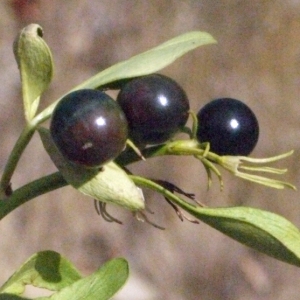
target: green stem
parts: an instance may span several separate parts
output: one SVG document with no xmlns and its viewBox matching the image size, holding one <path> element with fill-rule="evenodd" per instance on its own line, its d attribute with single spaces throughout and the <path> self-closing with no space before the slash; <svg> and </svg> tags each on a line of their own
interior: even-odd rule
<svg viewBox="0 0 300 300">
<path fill-rule="evenodd" d="M 34 118 L 32 121 L 32 122 L 34 125 L 36 127 L 51 117 L 52 114 L 54 109 L 57 104 L 62 98 L 62 97 L 60 98 L 46 108 L 40 113 L 36 116 Z"/>
<path fill-rule="evenodd" d="M 23 130 L 16 143 L 9 157 L 4 170 L 0 183 L 0 197 L 3 198 L 6 194 L 6 192 L 10 186 L 11 179 L 20 158 L 24 150 L 28 144 L 34 134 L 35 128 L 28 124 Z"/>
<path fill-rule="evenodd" d="M 137 186 L 148 188 L 153 190 L 163 195 L 176 204 L 182 208 L 190 212 L 191 208 L 195 208 L 196 207 L 200 209 L 198 204 L 197 206 L 193 204 L 189 203 L 188 203 L 173 193 L 162 186 L 154 182 L 153 181 L 143 177 L 132 175 L 130 175 L 130 177 L 134 182 Z"/>
<path fill-rule="evenodd" d="M 14 191 L 12 195 L 7 199 L 0 201 L 0 220 L 16 208 L 30 200 L 36 197 L 65 186 L 68 184 L 63 177 L 60 172 L 55 172 L 55 173 L 45 176 L 29 183 Z"/>
<path fill-rule="evenodd" d="M 141 152 L 144 158 L 150 158 L 167 155 L 176 155 L 180 156 L 185 155 L 195 155 L 202 156 L 206 151 L 198 147 L 199 143 L 194 140 L 182 140 L 182 146 L 180 141 L 168 142 L 170 143 L 150 147 L 143 150 Z M 123 166 L 142 160 L 135 152 L 128 148 L 128 149 L 121 154 L 116 160 L 117 163 Z M 219 157 L 215 154 L 208 151 L 207 157 L 213 161 L 214 161 Z"/>
<path fill-rule="evenodd" d="M 135 151 L 131 148 L 127 148 L 127 150 L 122 153 L 117 157 L 116 162 L 118 164 L 122 166 L 126 166 L 127 165 L 141 160 L 141 157 L 137 155 Z M 156 157 L 157 156 L 162 156 L 166 154 L 168 149 L 166 145 L 157 145 L 159 146 L 155 146 L 144 149 L 141 153 L 144 158 Z"/>
</svg>

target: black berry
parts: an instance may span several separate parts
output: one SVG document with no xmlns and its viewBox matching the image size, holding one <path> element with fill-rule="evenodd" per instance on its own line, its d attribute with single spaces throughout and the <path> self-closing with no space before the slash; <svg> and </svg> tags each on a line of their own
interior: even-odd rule
<svg viewBox="0 0 300 300">
<path fill-rule="evenodd" d="M 245 156 L 250 154 L 256 145 L 259 134 L 259 126 L 255 115 L 249 107 L 239 100 L 228 98 L 220 98 L 212 101 L 206 105 L 198 112 L 197 116 L 199 124 L 197 133 L 197 137 L 200 142 L 209 142 L 211 151 L 221 155 L 240 155 Z"/>
<path fill-rule="evenodd" d="M 65 158 L 73 162 L 89 167 L 98 167 L 117 157 L 124 148 L 128 133 L 127 120 L 121 108 L 113 99 L 103 92 L 95 90 L 90 90 L 86 89 L 73 92 L 65 96 L 57 105 L 53 113 L 50 128 L 51 135 L 56 145 Z"/>
<path fill-rule="evenodd" d="M 117 100 L 124 112 L 128 121 L 129 129 L 129 135 L 132 140 L 138 144 L 157 144 L 165 142 L 169 139 L 184 126 L 188 118 L 189 102 L 185 92 L 174 80 L 165 76 L 158 74 L 153 74 L 134 79 L 124 85 L 118 95 Z"/>
</svg>

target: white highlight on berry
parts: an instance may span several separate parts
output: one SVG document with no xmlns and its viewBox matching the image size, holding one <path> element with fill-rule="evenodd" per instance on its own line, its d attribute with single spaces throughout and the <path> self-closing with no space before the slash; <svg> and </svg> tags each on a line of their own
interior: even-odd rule
<svg viewBox="0 0 300 300">
<path fill-rule="evenodd" d="M 159 102 L 160 102 L 162 106 L 167 106 L 168 104 L 168 100 L 164 95 L 160 95 L 158 96 Z"/>
<path fill-rule="evenodd" d="M 98 126 L 105 126 L 106 124 L 106 122 L 105 118 L 101 117 L 100 117 L 95 120 L 97 121 L 95 121 Z"/>
<path fill-rule="evenodd" d="M 232 119 L 231 121 L 230 119 L 230 124 L 231 128 L 235 129 L 239 127 L 239 123 L 238 120 L 234 119 Z"/>
</svg>

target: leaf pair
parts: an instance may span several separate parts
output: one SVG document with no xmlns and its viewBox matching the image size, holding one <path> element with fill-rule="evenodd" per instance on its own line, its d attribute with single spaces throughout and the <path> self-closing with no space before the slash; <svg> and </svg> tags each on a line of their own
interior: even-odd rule
<svg viewBox="0 0 300 300">
<path fill-rule="evenodd" d="M 82 300 L 80 299 L 93 300 L 95 299 L 104 300 L 110 299 L 125 283 L 129 274 L 127 261 L 122 258 L 113 259 L 105 264 L 98 270 L 89 276 L 83 278 L 72 264 L 58 253 L 53 251 L 43 251 L 35 254 L 28 259 L 9 279 L 0 289 L 0 300 L 26 299 L 19 296 L 24 292 L 26 285 L 32 285 L 39 288 L 47 289 L 56 292 L 48 297 L 41 297 L 36 299 L 43 300 L 70 300 Z"/>
</svg>

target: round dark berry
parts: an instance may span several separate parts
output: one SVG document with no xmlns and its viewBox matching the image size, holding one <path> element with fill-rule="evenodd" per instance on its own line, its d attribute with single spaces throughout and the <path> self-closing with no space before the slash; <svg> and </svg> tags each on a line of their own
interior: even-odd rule
<svg viewBox="0 0 300 300">
<path fill-rule="evenodd" d="M 50 132 L 53 140 L 58 148 L 65 158 L 73 162 L 89 167 L 98 167 L 117 157 L 124 148 L 128 134 L 128 127 L 126 118 L 121 108 L 113 99 L 103 92 L 95 90 L 86 89 L 75 91 L 65 96 L 57 105 L 53 113 L 50 128 Z"/>
<path fill-rule="evenodd" d="M 256 116 L 248 106 L 239 100 L 228 98 L 223 98 L 214 100 L 207 104 L 197 113 L 198 123 L 197 137 L 200 142 L 209 142 L 211 151 L 221 155 L 238 155 L 245 156 L 250 154 L 256 145 L 259 134 L 259 126 Z"/>
<path fill-rule="evenodd" d="M 185 92 L 175 81 L 168 77 L 158 74 L 153 74 L 134 79 L 125 84 L 118 95 L 117 100 L 124 112 L 128 121 L 129 129 L 129 136 L 136 144 L 157 144 L 165 142 L 169 139 L 185 125 L 188 118 L 189 102 Z"/>
</svg>

